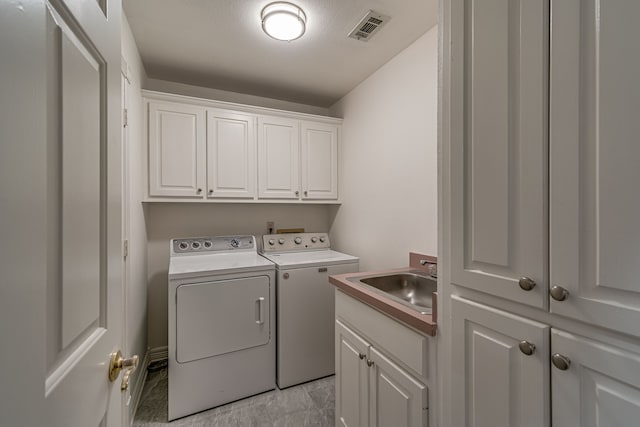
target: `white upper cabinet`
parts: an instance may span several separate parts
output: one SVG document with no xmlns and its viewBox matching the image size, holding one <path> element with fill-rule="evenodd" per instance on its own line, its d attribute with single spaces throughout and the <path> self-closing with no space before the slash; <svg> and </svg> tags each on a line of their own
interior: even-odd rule
<svg viewBox="0 0 640 427">
<path fill-rule="evenodd" d="M 607 345 L 590 339 L 554 329 L 551 338 L 553 357 L 553 365 L 551 369 L 553 419 L 552 423 L 554 427 L 612 426 L 638 426 L 640 418 L 640 353 Z"/>
<path fill-rule="evenodd" d="M 453 296 L 451 303 L 452 319 L 452 391 L 455 398 L 452 425 L 457 426 L 526 427 L 541 427 L 550 425 L 549 379 L 549 326 L 489 307 Z"/>
<path fill-rule="evenodd" d="M 298 199 L 300 194 L 299 165 L 299 121 L 285 118 L 261 116 L 258 120 L 258 150 L 259 198 Z"/>
<path fill-rule="evenodd" d="M 638 80 L 640 69 L 639 33 L 637 19 L 640 14 L 640 1 L 589 2 L 574 0 L 563 0 L 552 3 L 550 136 L 550 223 L 551 277 L 552 295 L 550 306 L 552 312 L 634 335 L 640 335 L 640 198 L 637 193 L 640 182 L 640 87 Z"/>
<path fill-rule="evenodd" d="M 149 202 L 172 202 L 303 203 L 338 204 L 338 142 L 341 119 L 181 96 L 143 90 L 149 110 L 148 123 L 149 156 L 148 161 Z"/>
<path fill-rule="evenodd" d="M 256 150 L 255 117 L 223 110 L 208 110 L 207 115 L 207 197 L 214 198 L 253 198 L 255 194 L 256 176 Z"/>
<path fill-rule="evenodd" d="M 200 107 L 169 102 L 149 101 L 149 196 L 163 196 L 200 198 L 204 197 L 204 191 L 206 182 L 205 161 L 206 139 L 205 130 L 205 109 Z"/>
<path fill-rule="evenodd" d="M 337 170 L 338 130 L 337 126 L 328 124 L 309 122 L 301 122 L 301 167 L 302 199 L 336 199 L 338 195 L 337 178 Z"/>
<path fill-rule="evenodd" d="M 548 2 L 544 0 L 484 0 L 464 3 L 462 56 L 465 64 L 463 76 L 463 97 L 464 109 L 460 111 L 464 128 L 462 141 L 451 146 L 451 279 L 454 283 L 542 309 L 547 309 L 548 274 L 547 265 L 547 132 Z"/>
</svg>

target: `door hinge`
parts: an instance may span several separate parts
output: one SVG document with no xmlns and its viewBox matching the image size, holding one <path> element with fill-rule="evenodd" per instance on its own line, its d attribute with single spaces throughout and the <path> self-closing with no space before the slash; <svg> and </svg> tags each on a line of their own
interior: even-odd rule
<svg viewBox="0 0 640 427">
<path fill-rule="evenodd" d="M 128 251 L 129 253 L 128 246 L 128 240 L 124 240 L 123 245 L 123 257 L 125 260 L 128 256 Z"/>
<path fill-rule="evenodd" d="M 123 109 L 123 127 L 127 127 L 128 125 L 128 109 L 124 108 L 126 109 Z"/>
</svg>

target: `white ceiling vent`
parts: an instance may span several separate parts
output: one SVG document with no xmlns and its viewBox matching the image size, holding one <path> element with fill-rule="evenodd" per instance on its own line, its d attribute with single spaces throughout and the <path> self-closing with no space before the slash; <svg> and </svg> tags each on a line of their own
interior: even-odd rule
<svg viewBox="0 0 640 427">
<path fill-rule="evenodd" d="M 389 16 L 383 15 L 377 12 L 370 10 L 354 28 L 350 33 L 348 37 L 363 41 L 368 41 L 390 18 Z"/>
</svg>

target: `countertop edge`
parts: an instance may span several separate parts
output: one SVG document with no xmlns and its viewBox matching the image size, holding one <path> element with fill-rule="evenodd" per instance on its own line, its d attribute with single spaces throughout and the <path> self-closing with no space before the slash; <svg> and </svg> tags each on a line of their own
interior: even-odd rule
<svg viewBox="0 0 640 427">
<path fill-rule="evenodd" d="M 422 314 L 390 299 L 378 294 L 350 281 L 350 279 L 380 274 L 387 274 L 397 272 L 401 272 L 413 269 L 412 267 L 405 267 L 403 268 L 391 269 L 379 271 L 372 271 L 342 274 L 329 276 L 329 282 L 348 295 L 380 311 L 394 319 L 407 325 L 429 336 L 436 336 L 437 324 L 433 319 L 431 314 Z M 433 306 L 433 313 L 437 313 L 437 307 Z"/>
</svg>

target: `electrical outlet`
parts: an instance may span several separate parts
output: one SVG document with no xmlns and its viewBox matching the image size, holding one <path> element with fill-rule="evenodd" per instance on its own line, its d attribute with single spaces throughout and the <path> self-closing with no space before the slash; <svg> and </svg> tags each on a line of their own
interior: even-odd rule
<svg viewBox="0 0 640 427">
<path fill-rule="evenodd" d="M 275 230 L 275 226 L 274 221 L 268 221 L 267 224 L 267 230 L 269 234 L 273 234 L 273 233 Z"/>
</svg>

